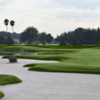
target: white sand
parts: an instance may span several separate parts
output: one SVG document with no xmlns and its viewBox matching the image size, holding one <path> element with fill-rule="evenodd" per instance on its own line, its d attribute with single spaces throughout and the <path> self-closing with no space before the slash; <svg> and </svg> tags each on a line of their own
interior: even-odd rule
<svg viewBox="0 0 100 100">
<path fill-rule="evenodd" d="M 4 92 L 5 93 L 5 97 L 0 100 L 99 100 L 100 98 L 100 75 L 82 74 L 60 73 L 42 72 L 33 71 L 29 71 L 26 69 L 29 69 L 22 66 L 29 63 L 42 63 L 46 61 L 36 60 L 18 59 L 18 63 L 9 63 L 8 59 L 2 59 L 0 56 L 0 74 L 7 74 L 14 75 L 18 77 L 23 81 L 22 83 L 0 86 L 0 91 Z M 54 62 L 56 61 L 52 61 L 50 62 Z M 49 60 L 48 62 L 50 63 Z"/>
</svg>

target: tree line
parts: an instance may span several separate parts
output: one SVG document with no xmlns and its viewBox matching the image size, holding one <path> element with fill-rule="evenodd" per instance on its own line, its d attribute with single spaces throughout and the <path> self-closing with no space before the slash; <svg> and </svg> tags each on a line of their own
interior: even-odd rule
<svg viewBox="0 0 100 100">
<path fill-rule="evenodd" d="M 14 45 L 14 41 L 12 37 L 19 36 L 15 33 L 14 34 L 11 34 L 9 32 L 7 32 L 7 27 L 9 22 L 9 20 L 7 19 L 4 20 L 4 23 L 6 25 L 6 32 L 2 31 L 2 32 L 0 32 L 0 44 Z M 12 33 L 13 33 L 13 26 L 14 26 L 15 21 L 12 20 L 10 21 L 10 24 L 12 26 Z M 11 35 L 12 35 L 12 36 Z"/>
<path fill-rule="evenodd" d="M 53 36 L 50 35 L 52 34 L 46 34 L 48 33 L 44 32 L 39 33 L 37 29 L 33 27 L 29 27 L 21 33 L 21 39 L 23 42 L 28 41 L 29 45 L 30 44 L 35 41 L 41 41 L 44 46 L 47 41 L 49 44 L 49 46 L 52 41 L 53 40 L 58 41 L 60 45 L 64 45 L 68 44 L 75 45 L 84 45 L 82 44 L 87 45 L 92 45 L 90 44 L 94 45 L 97 44 L 95 45 L 99 45 L 100 41 L 100 30 L 99 28 L 95 29 L 89 29 L 91 28 L 85 29 L 80 27 L 74 30 L 75 31 L 64 32 L 60 35 L 58 35 L 54 40 Z"/>
<path fill-rule="evenodd" d="M 21 42 L 24 42 L 25 44 L 26 40 L 28 44 L 33 44 L 31 43 L 38 44 L 40 40 L 44 46 L 46 42 L 48 42 L 50 46 L 51 41 L 52 43 L 53 38 L 54 37 L 50 35 L 52 34 L 48 33 L 48 34 L 45 32 L 38 33 L 40 32 L 36 29 L 38 28 L 33 27 L 29 27 L 27 28 L 21 33 L 21 37 L 20 38 Z"/>
<path fill-rule="evenodd" d="M 65 32 L 60 35 L 57 36 L 55 40 L 57 41 L 61 41 L 59 42 L 62 43 L 66 45 L 66 42 L 72 45 L 84 45 L 82 44 L 87 45 L 95 45 L 93 44 L 99 45 L 100 43 L 100 28 L 94 29 L 89 29 L 91 28 L 85 29 L 80 27 L 78 28 L 73 31 Z"/>
<path fill-rule="evenodd" d="M 53 40 L 53 36 L 50 35 L 52 34 L 46 34 L 46 32 L 39 33 L 37 29 L 33 27 L 29 27 L 23 31 L 20 35 L 20 44 L 22 42 L 26 43 L 27 41 L 27 44 L 33 44 L 31 43 L 37 44 L 39 43 L 40 40 L 44 46 L 46 42 L 48 42 L 50 46 L 51 41 Z M 17 36 L 19 35 L 15 33 L 15 35 L 13 32 L 13 27 L 15 23 L 16 22 L 12 20 L 11 19 L 10 24 L 12 27 L 12 32 L 14 34 L 9 34 L 8 37 L 11 36 L 9 37 L 13 37 L 9 39 L 14 40 L 12 38 L 16 37 Z M 1 38 L 0 38 L 2 42 L 0 42 L 0 44 L 7 44 L 7 40 L 6 37 L 8 36 L 5 37 L 6 34 L 5 35 L 3 34 L 4 35 L 0 34 L 1 36 Z M 7 27 L 9 23 L 9 21 L 10 20 L 6 19 L 5 18 L 4 23 L 6 26 L 6 31 L 7 33 Z M 2 33 L 4 33 L 3 31 Z"/>
<path fill-rule="evenodd" d="M 2 34 L 0 37 L 0 44 L 5 44 L 10 45 L 14 45 L 14 41 L 11 36 L 10 33 L 6 39 Z"/>
<path fill-rule="evenodd" d="M 0 37 L 2 35 L 6 38 L 7 38 L 9 34 L 10 34 L 12 38 L 15 38 L 20 39 L 21 34 L 14 32 L 13 33 L 13 34 L 10 32 L 1 31 L 0 33 Z"/>
<path fill-rule="evenodd" d="M 47 43 L 49 43 L 50 46 L 50 44 L 53 40 L 61 45 L 66 45 L 67 42 L 67 44 L 76 45 L 89 45 L 93 44 L 92 45 L 96 44 L 99 45 L 100 41 L 100 30 L 99 28 L 95 29 L 89 29 L 91 28 L 85 29 L 80 27 L 74 30 L 75 31 L 64 32 L 60 35 L 56 35 L 58 36 L 54 39 L 52 35 L 51 34 L 51 33 L 42 32 L 40 33 L 37 28 L 33 27 L 30 27 L 26 28 L 23 32 L 22 31 L 19 35 L 15 33 L 14 35 L 14 33 L 10 35 L 12 36 L 9 37 L 13 37 L 13 38 L 17 36 L 18 38 L 19 36 L 20 42 L 20 43 L 31 44 L 37 45 L 38 44 L 41 42 L 44 46 Z M 7 30 L 7 26 L 9 22 L 9 20 L 7 19 L 5 19 L 4 22 L 6 26 L 6 30 Z M 12 20 L 10 23 L 12 27 L 12 31 L 13 33 L 13 28 L 15 21 Z M 2 33 L 1 35 L 3 35 L 2 37 L 4 36 Z M 7 36 L 6 37 L 7 39 Z"/>
</svg>

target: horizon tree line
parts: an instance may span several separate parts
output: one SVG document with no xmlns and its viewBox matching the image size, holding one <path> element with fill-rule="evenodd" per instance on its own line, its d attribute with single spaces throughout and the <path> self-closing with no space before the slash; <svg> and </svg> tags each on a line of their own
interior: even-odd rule
<svg viewBox="0 0 100 100">
<path fill-rule="evenodd" d="M 60 35 L 57 36 L 55 40 L 62 42 L 65 42 L 63 41 L 67 42 L 72 45 L 81 45 L 82 47 L 83 43 L 85 45 L 96 45 L 94 44 L 99 45 L 100 45 L 100 28 L 99 27 L 96 29 L 92 29 L 88 28 L 86 29 L 79 27 L 73 31 L 65 32 Z"/>
<path fill-rule="evenodd" d="M 60 42 L 59 44 L 62 45 L 66 45 L 66 43 L 73 45 L 84 45 L 82 44 L 88 45 L 93 44 L 91 45 L 95 44 L 99 45 L 100 43 L 99 44 L 100 40 L 100 31 L 99 27 L 96 29 L 89 29 L 91 28 L 85 29 L 81 27 L 79 27 L 73 31 L 65 32 L 64 32 L 60 35 L 56 35 L 58 36 L 54 39 L 52 35 L 51 37 L 51 33 L 41 32 L 40 34 L 37 29 L 38 28 L 30 27 L 27 28 L 21 33 L 21 37 L 20 38 L 22 42 L 23 42 L 27 41 L 28 44 L 31 44 L 33 42 L 37 42 L 41 41 L 44 46 L 47 41 L 49 44 L 49 46 L 53 39 L 54 40 Z M 7 28 L 9 21 L 8 19 L 5 19 L 4 22 L 6 26 L 6 31 L 7 33 Z M 12 27 L 12 34 L 13 32 L 13 27 L 15 22 L 12 20 L 11 19 L 10 24 Z"/>
<path fill-rule="evenodd" d="M 7 38 L 5 38 L 2 34 L 0 37 L 0 44 L 13 45 L 14 45 L 14 42 L 10 34 L 9 34 Z"/>
</svg>

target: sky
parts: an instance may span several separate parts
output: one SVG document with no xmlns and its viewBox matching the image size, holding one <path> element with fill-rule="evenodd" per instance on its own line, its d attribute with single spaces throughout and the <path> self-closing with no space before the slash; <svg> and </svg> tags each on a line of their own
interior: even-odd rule
<svg viewBox="0 0 100 100">
<path fill-rule="evenodd" d="M 51 33 L 52 36 L 55 37 L 58 35 L 62 34 L 64 32 L 72 31 L 79 27 L 88 28 L 93 28 L 97 29 L 100 25 L 100 0 L 0 0 L 0 31 L 6 31 L 6 27 L 3 20 L 8 19 L 9 21 L 13 20 L 15 21 L 14 30 L 14 32 L 16 32 L 20 34 L 22 32 L 28 27 L 34 27 L 38 29 L 39 33 L 44 32 L 48 33 L 47 34 Z M 8 28 L 8 32 L 12 32 L 12 28 L 9 22 Z"/>
</svg>

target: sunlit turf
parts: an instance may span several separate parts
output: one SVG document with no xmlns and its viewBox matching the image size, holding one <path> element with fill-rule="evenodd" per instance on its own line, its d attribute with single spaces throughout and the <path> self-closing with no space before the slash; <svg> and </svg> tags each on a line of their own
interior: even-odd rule
<svg viewBox="0 0 100 100">
<path fill-rule="evenodd" d="M 8 75 L 0 74 L 0 85 L 5 85 L 10 84 L 19 83 L 23 81 L 17 77 L 12 75 Z"/>
<path fill-rule="evenodd" d="M 11 75 L 0 74 L 0 85 L 5 85 L 10 84 L 21 83 L 22 81 L 22 80 L 15 76 Z M 4 93 L 0 91 L 0 98 L 4 97 Z"/>
<path fill-rule="evenodd" d="M 16 56 L 19 58 L 32 59 L 49 60 L 56 60 L 61 62 L 55 63 L 47 63 L 43 64 L 39 63 L 38 65 L 38 63 L 25 65 L 24 67 L 28 67 L 26 66 L 30 67 L 29 70 L 41 71 L 56 72 L 64 72 L 79 73 L 87 73 L 100 74 L 100 52 L 99 47 L 94 47 L 96 48 L 91 48 L 81 49 L 77 51 L 79 52 L 71 53 L 55 54 L 45 54 L 29 55 L 20 55 Z M 9 56 L 5 56 L 6 59 Z"/>
<path fill-rule="evenodd" d="M 75 45 L 77 46 L 69 45 L 63 46 L 55 45 L 47 46 L 49 45 L 42 46 L 44 45 L 21 45 L 17 44 L 19 45 L 0 45 L 0 50 L 13 49 L 20 50 L 29 49 L 33 49 L 39 51 L 63 51 L 72 50 L 73 52 L 73 48 L 75 51 L 75 49 L 79 49 L 90 48 L 94 48 L 99 46 L 93 46 L 89 45 L 91 46 L 85 45 L 86 46 Z"/>
<path fill-rule="evenodd" d="M 4 98 L 4 93 L 0 91 L 0 100 L 3 96 Z"/>
<path fill-rule="evenodd" d="M 49 54 L 51 55 L 45 54 L 39 54 L 35 55 L 16 55 L 17 58 L 30 59 L 34 59 L 47 60 L 53 60 L 62 61 L 62 59 L 72 59 L 70 57 L 59 55 L 61 54 L 56 55 L 58 54 Z M 6 56 L 2 57 L 4 58 L 9 58 L 11 56 L 8 55 Z"/>
</svg>

